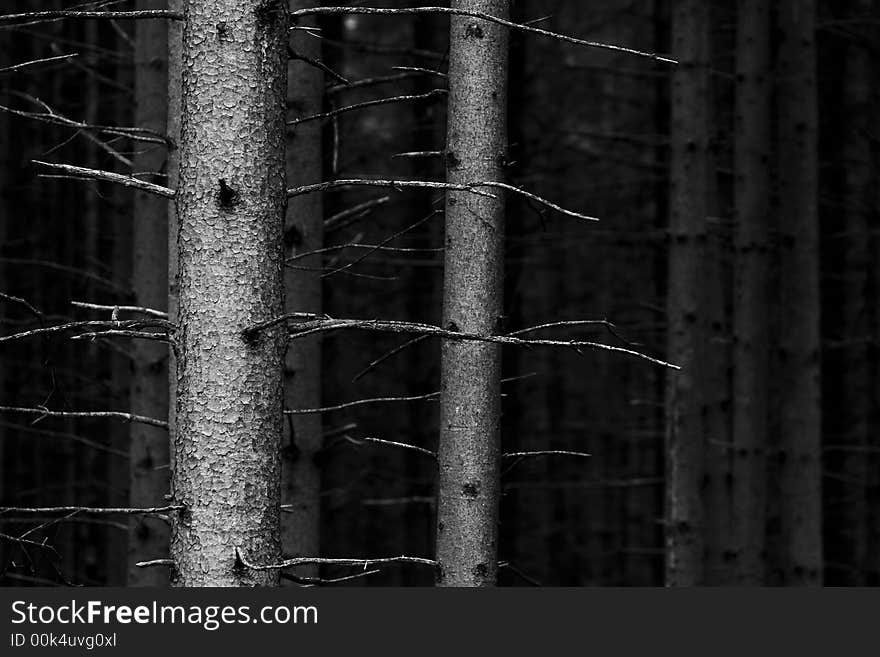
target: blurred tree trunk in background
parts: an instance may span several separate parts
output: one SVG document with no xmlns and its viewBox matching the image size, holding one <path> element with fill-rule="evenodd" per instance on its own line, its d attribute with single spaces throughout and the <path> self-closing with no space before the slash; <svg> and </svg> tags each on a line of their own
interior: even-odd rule
<svg viewBox="0 0 880 657">
<path fill-rule="evenodd" d="M 768 366 L 769 340 L 767 318 L 769 312 L 768 247 L 771 130 L 770 121 L 770 6 L 765 0 L 738 0 L 736 55 L 736 111 L 734 141 L 734 208 L 735 230 L 734 255 L 734 325 L 732 441 L 728 454 L 731 478 L 727 492 L 727 542 L 723 582 L 732 585 L 760 585 L 764 579 L 764 548 L 766 493 L 766 458 L 768 427 Z"/>
<path fill-rule="evenodd" d="M 168 200 L 143 191 L 135 191 L 133 213 L 133 266 L 132 281 L 136 305 L 162 311 L 168 310 Z M 165 20 L 134 21 L 134 125 L 166 135 L 168 85 L 168 28 Z M 168 432 L 162 428 L 133 422 L 130 426 L 130 507 L 162 506 L 169 491 L 169 451 Z M 168 363 L 170 347 L 162 342 L 136 339 L 133 343 L 131 413 L 161 419 L 168 418 Z M 134 516 L 131 522 L 128 559 L 130 586 L 159 586 L 168 584 L 168 572 L 161 568 L 136 568 L 135 562 L 166 557 L 169 533 L 166 523 L 158 519 Z M 143 179 L 168 186 L 167 149 L 160 144 L 136 144 L 133 171 L 143 172 Z M 138 9 L 162 9 L 168 4 L 163 0 L 141 0 Z"/>
<path fill-rule="evenodd" d="M 780 323 L 778 340 L 780 389 L 780 423 L 778 463 L 780 526 L 779 562 L 775 564 L 784 585 L 816 585 L 822 583 L 822 518 L 821 505 L 822 483 L 821 440 L 822 418 L 820 380 L 820 293 L 819 289 L 817 113 L 815 33 L 815 0 L 780 0 L 778 29 L 780 45 L 777 73 L 778 94 L 777 101 L 779 146 L 780 218 Z"/>
<path fill-rule="evenodd" d="M 318 458 L 322 445 L 322 414 L 312 414 L 286 416 L 284 443 L 282 451 L 282 503 L 290 506 L 282 511 L 282 545 L 285 555 L 318 557 L 320 551 L 321 475 Z M 323 247 L 323 198 L 320 193 L 291 198 L 288 203 L 285 231 L 285 252 L 288 258 L 313 253 L 298 259 L 285 268 L 285 312 L 322 314 L 322 254 L 316 252 Z M 321 406 L 322 366 L 321 350 L 322 335 L 317 334 L 289 343 L 285 363 L 285 409 L 317 408 Z M 293 188 L 322 181 L 322 125 L 319 120 L 287 127 L 287 167 L 288 185 Z M 287 107 L 290 119 L 318 114 L 323 110 L 324 75 L 321 69 L 292 56 L 289 66 Z M 292 51 L 314 60 L 321 60 L 321 39 L 299 30 L 291 33 Z M 314 0 L 296 0 L 289 5 L 294 10 L 318 5 Z M 300 575 L 313 577 L 318 575 L 317 566 L 306 566 L 295 571 Z M 316 25 L 316 20 L 303 21 L 298 26 Z"/>
<path fill-rule="evenodd" d="M 708 400 L 705 356 L 708 337 L 706 291 L 708 285 L 706 264 L 709 158 L 709 8 L 703 0 L 673 0 L 673 50 L 680 63 L 673 74 L 671 128 L 671 178 L 669 256 L 667 300 L 668 343 L 667 358 L 682 369 L 670 373 L 667 380 L 666 515 L 666 583 L 670 586 L 686 586 L 702 584 L 704 576 L 704 529 L 703 500 L 705 440 L 704 407 Z"/>
<path fill-rule="evenodd" d="M 501 351 L 498 345 L 470 342 L 443 341 L 441 351 L 442 367 L 437 529 L 438 586 L 494 586 L 497 580 L 498 522 L 500 495 L 500 407 Z M 450 19 L 449 96 L 446 151 L 447 182 L 461 184 L 502 180 L 507 154 L 507 103 L 508 29 L 477 19 L 456 16 Z M 498 330 L 502 315 L 504 220 L 504 197 L 487 198 L 464 191 L 447 192 L 443 319 L 445 329 L 491 336 Z M 451 6 L 508 18 L 509 0 L 455 0 Z"/>
</svg>

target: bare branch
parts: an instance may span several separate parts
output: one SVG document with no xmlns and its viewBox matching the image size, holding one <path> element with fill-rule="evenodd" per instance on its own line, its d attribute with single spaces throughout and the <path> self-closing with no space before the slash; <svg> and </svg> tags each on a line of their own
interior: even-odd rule
<svg viewBox="0 0 880 657">
<path fill-rule="evenodd" d="M 355 566 L 366 568 L 379 565 L 397 563 L 422 565 L 437 568 L 437 562 L 431 559 L 404 556 L 366 559 L 346 558 L 298 557 L 284 560 L 277 564 L 258 565 L 249 562 L 245 557 L 241 549 L 236 547 L 235 552 L 236 557 L 243 565 L 252 570 L 278 570 L 295 566 L 316 564 L 320 565 Z"/>
<path fill-rule="evenodd" d="M 162 311 L 138 306 L 114 305 L 103 305 L 77 301 L 71 301 L 71 305 L 82 308 L 107 311 L 113 312 L 113 319 L 116 319 L 115 314 L 119 312 L 133 312 L 164 319 L 168 319 L 168 314 Z"/>
<path fill-rule="evenodd" d="M 398 402 L 407 402 L 433 399 L 439 397 L 440 392 L 434 392 L 423 395 L 405 397 L 383 397 L 357 400 L 333 406 L 314 408 L 287 410 L 283 413 L 290 415 L 311 414 L 336 411 L 368 404 Z"/>
<path fill-rule="evenodd" d="M 136 562 L 135 566 L 140 568 L 155 567 L 170 567 L 174 565 L 173 559 L 157 559 L 145 561 Z"/>
<path fill-rule="evenodd" d="M 531 451 L 504 453 L 501 458 L 514 458 L 518 459 L 560 455 L 558 456 L 591 457 L 592 455 L 588 453 L 563 450 L 546 450 L 542 451 Z"/>
<path fill-rule="evenodd" d="M 174 328 L 168 320 L 155 319 L 133 320 L 103 320 L 81 321 L 34 329 L 9 335 L 0 336 L 0 343 L 22 339 L 40 335 L 46 335 L 64 332 L 79 328 L 118 329 L 160 328 L 166 330 Z"/>
<path fill-rule="evenodd" d="M 314 59 L 308 56 L 298 52 L 289 47 L 288 48 L 288 57 L 293 60 L 298 60 L 308 64 L 320 70 L 341 82 L 346 87 L 350 86 L 352 83 L 347 79 L 319 60 Z"/>
<path fill-rule="evenodd" d="M 417 334 L 454 340 L 483 342 L 497 344 L 528 347 L 533 346 L 564 347 L 570 348 L 582 355 L 581 348 L 587 348 L 627 354 L 663 367 L 677 370 L 681 367 L 631 349 L 589 341 L 569 340 L 523 339 L 506 335 L 482 335 L 460 332 L 426 324 L 397 321 L 345 319 L 327 319 L 300 323 L 290 335 L 291 340 L 298 339 L 317 332 L 325 332 L 350 329 L 380 332 Z"/>
<path fill-rule="evenodd" d="M 114 11 L 55 10 L 51 11 L 32 12 L 0 15 L 0 24 L 21 21 L 41 21 L 65 18 L 74 19 L 160 19 L 183 20 L 183 13 L 167 10 Z"/>
<path fill-rule="evenodd" d="M 12 72 L 24 68 L 39 64 L 69 59 L 78 56 L 78 53 L 74 53 L 63 55 L 50 57 L 33 60 L 2 68 L 0 68 L 0 73 Z"/>
<path fill-rule="evenodd" d="M 0 513 L 7 513 L 11 512 L 32 514 L 55 513 L 78 513 L 101 514 L 122 514 L 129 515 L 152 514 L 160 514 L 184 509 L 184 505 L 169 505 L 169 506 L 146 508 L 112 507 L 59 506 L 57 507 L 0 507 Z"/>
<path fill-rule="evenodd" d="M 36 415 L 40 416 L 37 421 L 43 417 L 66 418 L 115 418 L 137 423 L 146 424 L 168 429 L 168 423 L 161 420 L 124 412 L 108 411 L 84 411 L 80 412 L 68 411 L 52 411 L 44 407 L 14 407 L 0 406 L 0 412 Z"/>
<path fill-rule="evenodd" d="M 168 198 L 174 198 L 175 192 L 171 189 L 132 177 L 111 172 L 63 164 L 48 163 L 36 160 L 31 160 L 36 164 L 67 172 L 79 178 L 108 181 Z"/>
<path fill-rule="evenodd" d="M 326 191 L 341 187 L 358 186 L 387 187 L 399 189 L 406 188 L 423 188 L 465 191 L 486 197 L 495 198 L 491 193 L 475 189 L 473 185 L 465 185 L 434 181 L 374 179 L 341 179 L 292 188 L 287 190 L 288 197 Z"/>
<path fill-rule="evenodd" d="M 336 230 L 348 225 L 353 221 L 367 214 L 373 208 L 386 203 L 390 200 L 390 196 L 382 196 L 359 204 L 337 213 L 324 221 L 324 227 L 325 233 Z"/>
<path fill-rule="evenodd" d="M 631 54 L 677 65 L 677 61 L 654 53 L 646 52 L 626 47 L 580 39 L 564 35 L 528 25 L 515 23 L 489 14 L 469 10 L 445 7 L 382 8 L 362 7 L 316 7 L 297 10 L 290 13 L 293 20 L 301 16 L 314 15 L 349 14 L 389 15 L 435 13 L 439 13 L 477 18 L 502 25 L 511 28 L 563 41 L 568 43 Z"/>
<path fill-rule="evenodd" d="M 330 118 L 349 112 L 370 107 L 388 104 L 404 102 L 424 100 L 448 94 L 448 91 L 444 89 L 435 89 L 423 94 L 401 95 L 366 101 L 338 108 L 322 113 L 295 119 L 287 122 L 287 125 L 295 125 L 309 121 Z"/>
<path fill-rule="evenodd" d="M 430 450 L 410 444 L 369 437 L 359 438 L 345 437 L 347 441 L 357 445 L 359 445 L 365 442 L 415 451 L 428 456 L 434 460 L 438 459 L 436 453 Z"/>
</svg>

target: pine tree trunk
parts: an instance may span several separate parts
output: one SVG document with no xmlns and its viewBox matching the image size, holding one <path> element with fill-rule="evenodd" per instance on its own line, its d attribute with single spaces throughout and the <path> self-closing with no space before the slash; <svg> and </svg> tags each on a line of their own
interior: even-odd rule
<svg viewBox="0 0 880 657">
<path fill-rule="evenodd" d="M 159 310 L 167 310 L 168 284 L 168 204 L 165 198 L 135 190 L 133 213 L 133 267 L 132 280 L 136 305 Z M 167 60 L 167 21 L 144 20 L 135 22 L 135 65 L 134 72 L 135 96 L 134 125 L 162 133 L 166 130 Z M 162 506 L 169 491 L 169 471 L 163 467 L 168 463 L 168 433 L 161 428 L 133 422 L 130 431 L 130 500 L 133 507 Z M 138 340 L 133 342 L 131 403 L 131 413 L 165 420 L 168 415 L 168 345 L 154 341 Z M 138 517 L 130 521 L 128 586 L 167 586 L 168 572 L 159 568 L 137 568 L 134 563 L 166 556 L 168 543 L 168 527 L 161 520 Z M 134 171 L 160 173 L 165 170 L 166 152 L 163 148 L 140 146 L 134 159 Z M 162 0 L 141 0 L 138 9 L 164 9 L 167 3 Z M 168 183 L 163 177 L 151 181 L 164 186 Z"/>
<path fill-rule="evenodd" d="M 186 0 L 184 7 L 182 114 L 179 181 L 177 196 L 179 291 L 177 343 L 177 396 L 174 470 L 172 476 L 174 501 L 187 507 L 173 521 L 171 548 L 175 585 L 278 585 L 277 571 L 251 571 L 236 561 L 236 547 L 252 562 L 271 563 L 280 557 L 280 449 L 282 429 L 282 362 L 286 339 L 284 327 L 275 327 L 246 338 L 243 331 L 254 323 L 278 316 L 283 310 L 283 223 L 285 208 L 285 114 L 287 71 L 287 16 L 283 2 L 275 0 Z"/>
<path fill-rule="evenodd" d="M 446 341 L 442 347 L 441 420 L 437 532 L 438 585 L 445 586 L 491 586 L 496 583 L 498 535 L 501 353 L 497 345 Z M 506 127 L 508 36 L 506 28 L 470 17 L 453 17 L 450 22 L 449 103 L 446 152 L 447 180 L 453 184 L 501 180 L 506 156 Z M 490 198 L 459 192 L 447 194 L 443 324 L 450 329 L 486 335 L 496 332 L 502 312 L 504 205 L 502 197 Z M 451 6 L 506 18 L 509 14 L 508 0 L 455 0 Z"/>
<path fill-rule="evenodd" d="M 318 556 L 320 547 L 321 489 L 321 473 L 315 459 L 322 447 L 322 414 L 288 416 L 282 453 L 283 475 L 282 501 L 288 506 L 282 516 L 282 545 L 289 556 Z M 285 408 L 316 408 L 321 406 L 321 334 L 290 342 L 285 360 Z M 317 251 L 323 247 L 323 204 L 321 194 L 297 196 L 289 202 L 285 232 L 286 253 L 288 257 Z M 290 187 L 320 182 L 322 175 L 322 125 L 318 120 L 293 126 L 288 133 L 287 171 Z M 297 268 L 285 268 L 286 312 L 322 313 L 322 254 L 297 259 Z M 288 76 L 288 106 L 295 116 L 309 116 L 322 112 L 324 76 L 321 70 L 303 61 L 291 60 Z M 296 52 L 312 59 L 320 59 L 320 40 L 297 31 L 293 36 L 293 46 Z M 291 10 L 316 6 L 315 0 L 294 0 L 290 5 Z M 317 576 L 317 566 L 306 566 L 296 572 L 304 576 Z"/>
<path fill-rule="evenodd" d="M 769 157 L 770 135 L 770 10 L 764 0 L 740 0 L 738 5 L 735 157 L 735 245 L 733 399 L 733 443 L 730 454 L 729 517 L 725 583 L 740 585 L 760 585 L 764 577 L 764 545 L 766 490 L 766 444 L 768 432 L 768 298 L 768 234 L 770 179 Z"/>
<path fill-rule="evenodd" d="M 780 490 L 780 568 L 784 585 L 817 585 L 822 583 L 821 461 L 820 318 L 818 223 L 817 109 L 815 31 L 815 0 L 781 0 L 779 8 L 779 29 L 781 40 L 778 69 L 778 113 L 781 244 L 780 295 L 780 313 L 784 323 L 780 326 L 779 349 L 781 402 L 780 410 L 779 482 Z"/>
<path fill-rule="evenodd" d="M 668 327 L 668 358 L 682 368 L 677 372 L 671 372 L 667 381 L 666 460 L 666 581 L 668 586 L 689 586 L 699 584 L 703 581 L 703 493 L 705 429 L 702 418 L 705 403 L 703 361 L 707 337 L 705 297 L 705 254 L 707 238 L 707 196 L 709 168 L 708 102 L 709 94 L 708 8 L 704 0 L 676 0 L 673 4 L 673 51 L 680 62 L 673 75 L 671 121 L 671 171 L 670 222 L 667 303 Z"/>
</svg>

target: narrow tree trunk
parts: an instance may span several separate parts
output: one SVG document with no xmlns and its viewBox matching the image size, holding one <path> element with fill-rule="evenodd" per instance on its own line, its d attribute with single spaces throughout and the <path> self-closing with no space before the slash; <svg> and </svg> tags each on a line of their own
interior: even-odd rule
<svg viewBox="0 0 880 657">
<path fill-rule="evenodd" d="M 868 296 L 870 261 L 869 217 L 872 211 L 871 143 L 865 136 L 871 133 L 871 53 L 867 44 L 859 38 L 852 38 L 846 46 L 844 94 L 845 121 L 843 147 L 844 248 L 841 322 L 840 371 L 842 377 L 841 404 L 838 417 L 843 456 L 839 461 L 841 474 L 838 521 L 842 532 L 842 550 L 838 560 L 847 566 L 840 583 L 850 586 L 864 585 L 867 568 L 867 495 L 870 398 L 871 393 L 869 363 L 869 317 Z M 865 20 L 871 16 L 873 0 L 850 0 L 850 18 Z"/>
<path fill-rule="evenodd" d="M 673 5 L 673 51 L 680 62 L 673 75 L 671 130 L 671 177 L 669 257 L 667 300 L 668 330 L 668 358 L 682 369 L 670 374 L 667 383 L 666 490 L 666 583 L 671 586 L 699 585 L 703 579 L 703 530 L 704 428 L 702 418 L 704 403 L 703 358 L 707 336 L 704 298 L 705 252 L 707 237 L 707 189 L 709 170 L 708 100 L 709 84 L 708 41 L 709 19 L 707 4 L 702 0 L 676 0 Z"/>
<path fill-rule="evenodd" d="M 280 556 L 280 448 L 282 429 L 282 360 L 286 339 L 284 327 L 275 327 L 246 339 L 242 331 L 252 324 L 278 316 L 283 310 L 283 219 L 286 206 L 284 140 L 287 64 L 287 16 L 283 2 L 260 0 L 186 0 L 184 9 L 182 114 L 179 183 L 177 200 L 179 291 L 176 433 L 174 439 L 173 493 L 175 502 L 186 506 L 173 523 L 171 550 L 176 585 L 277 585 L 277 571 L 250 571 L 236 560 L 236 547 L 253 563 L 275 562 Z"/>
<path fill-rule="evenodd" d="M 289 415 L 283 450 L 283 479 L 282 500 L 288 507 L 282 517 L 282 543 L 285 553 L 294 556 L 318 556 L 320 547 L 321 473 L 315 459 L 322 446 L 322 414 Z M 285 360 L 285 407 L 290 408 L 315 408 L 321 406 L 321 334 L 290 342 Z M 287 257 L 317 251 L 323 247 L 323 206 L 321 194 L 297 196 L 289 202 L 285 232 Z M 287 173 L 291 187 L 320 182 L 322 175 L 322 122 L 312 121 L 295 126 L 288 134 Z M 322 313 L 322 286 L 320 270 L 324 258 L 320 254 L 298 259 L 296 268 L 285 268 L 286 312 L 306 312 L 318 314 Z M 288 106 L 297 117 L 319 114 L 322 109 L 324 76 L 320 69 L 299 60 L 291 60 L 288 76 Z M 297 54 L 320 60 L 320 40 L 300 32 L 294 34 L 293 46 Z M 291 10 L 316 6 L 315 0 L 293 0 Z M 297 573 L 306 576 L 317 576 L 317 566 L 306 566 Z"/>
<path fill-rule="evenodd" d="M 499 432 L 501 355 L 497 345 L 446 341 L 442 347 L 441 421 L 437 531 L 438 584 L 444 586 L 491 586 L 496 583 L 497 571 L 500 436 Z M 450 22 L 449 104 L 446 161 L 448 182 L 467 183 L 501 180 L 506 154 L 506 101 L 508 36 L 506 28 L 468 17 L 453 17 Z M 443 323 L 447 328 L 486 335 L 495 333 L 502 311 L 504 204 L 502 197 L 490 198 L 452 191 L 447 196 Z M 452 7 L 508 17 L 508 0 L 454 0 Z"/>
<path fill-rule="evenodd" d="M 133 213 L 133 267 L 132 280 L 136 305 L 167 311 L 168 283 L 168 204 L 165 198 L 135 190 Z M 134 125 L 162 133 L 166 130 L 167 60 L 167 21 L 134 21 L 135 64 L 134 73 L 135 96 Z M 132 507 L 146 507 L 162 505 L 169 486 L 167 465 L 169 448 L 167 431 L 151 425 L 132 423 L 130 433 L 130 498 Z M 164 420 L 168 414 L 168 346 L 155 341 L 139 340 L 133 342 L 131 412 Z M 135 518 L 130 522 L 128 586 L 167 586 L 168 572 L 159 568 L 137 568 L 134 564 L 141 561 L 163 557 L 168 549 L 168 527 L 163 521 L 147 518 Z M 166 151 L 162 148 L 140 146 L 134 159 L 134 171 L 160 173 L 165 169 Z M 167 3 L 163 0 L 141 0 L 138 9 L 163 9 Z M 146 178 L 161 185 L 168 184 L 164 178 Z"/>
<path fill-rule="evenodd" d="M 781 0 L 779 8 L 779 28 L 781 39 L 778 70 L 778 110 L 781 243 L 780 266 L 780 311 L 784 324 L 780 327 L 779 348 L 781 402 L 780 410 L 779 482 L 780 490 L 780 568 L 784 585 L 816 585 L 822 583 L 821 482 L 820 301 L 818 232 L 817 101 L 816 93 L 815 0 Z"/>
<path fill-rule="evenodd" d="M 768 291 L 768 234 L 770 179 L 769 155 L 770 139 L 770 13 L 768 4 L 762 0 L 740 0 L 738 5 L 735 154 L 735 245 L 733 399 L 733 442 L 730 455 L 732 477 L 728 491 L 729 536 L 727 549 L 725 582 L 740 585 L 760 585 L 764 575 L 764 543 L 766 492 L 766 444 L 768 432 Z"/>
</svg>

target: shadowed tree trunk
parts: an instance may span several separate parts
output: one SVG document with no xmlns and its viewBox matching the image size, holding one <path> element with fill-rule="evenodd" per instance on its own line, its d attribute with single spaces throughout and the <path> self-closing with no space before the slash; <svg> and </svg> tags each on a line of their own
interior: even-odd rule
<svg viewBox="0 0 880 657">
<path fill-rule="evenodd" d="M 441 419 L 437 529 L 438 584 L 444 586 L 491 586 L 496 583 L 498 535 L 501 353 L 497 345 L 446 341 L 442 346 Z M 468 183 L 501 180 L 506 156 L 506 124 L 508 40 L 507 28 L 469 17 L 452 17 L 450 23 L 449 102 L 446 153 L 448 183 Z M 496 331 L 502 312 L 504 204 L 502 197 L 490 198 L 459 192 L 447 193 L 443 324 L 447 328 L 490 336 Z M 455 0 L 451 6 L 507 18 L 509 9 L 507 0 Z"/>
<path fill-rule="evenodd" d="M 282 501 L 289 506 L 282 515 L 282 543 L 285 554 L 292 556 L 318 556 L 320 547 L 321 473 L 315 459 L 322 446 L 322 415 L 316 413 L 288 416 L 282 453 L 283 475 Z M 316 408 L 321 406 L 321 333 L 289 343 L 285 364 L 285 408 Z M 320 182 L 322 175 L 322 127 L 320 121 L 310 121 L 288 128 L 287 174 L 291 188 Z M 321 194 L 295 196 L 289 203 L 285 231 L 286 254 L 290 257 L 319 250 L 323 244 L 323 203 Z M 296 260 L 297 268 L 285 268 L 286 312 L 322 313 L 321 269 L 324 258 L 319 254 Z M 288 107 L 294 116 L 308 116 L 320 113 L 322 109 L 324 76 L 320 68 L 292 58 L 288 75 Z M 315 60 L 320 59 L 320 40 L 301 32 L 293 32 L 293 47 L 295 52 Z M 316 6 L 315 0 L 294 0 L 290 5 L 291 10 Z M 306 566 L 297 571 L 302 576 L 317 576 L 317 566 Z M 316 24 L 314 20 L 300 24 Z"/>
<path fill-rule="evenodd" d="M 779 358 L 781 402 L 778 464 L 780 495 L 780 521 L 779 570 L 785 585 L 817 585 L 822 583 L 821 476 L 820 306 L 818 237 L 816 52 L 815 47 L 815 0 L 780 0 L 779 12 L 780 49 L 778 67 L 778 110 L 781 249 L 780 258 L 780 315 Z"/>
<path fill-rule="evenodd" d="M 184 5 L 182 114 L 179 183 L 177 195 L 179 288 L 176 432 L 173 447 L 175 455 L 172 479 L 174 501 L 187 507 L 174 518 L 171 546 L 175 585 L 277 585 L 277 571 L 251 571 L 237 561 L 234 550 L 239 547 L 246 558 L 257 563 L 275 562 L 280 556 L 280 448 L 282 429 L 282 363 L 286 329 L 276 326 L 245 338 L 244 330 L 254 323 L 279 316 L 283 309 L 283 225 L 285 206 L 285 115 L 287 68 L 287 16 L 283 3 L 260 0 L 187 0 Z"/>
<path fill-rule="evenodd" d="M 667 299 L 668 327 L 668 358 L 682 369 L 670 372 L 667 382 L 666 459 L 666 583 L 670 586 L 687 586 L 699 584 L 703 581 L 703 493 L 705 428 L 703 424 L 704 390 L 703 359 L 707 337 L 704 296 L 707 229 L 709 158 L 708 112 L 709 108 L 709 16 L 707 4 L 701 0 L 676 0 L 673 4 L 673 53 L 681 61 L 673 74 L 671 121 L 671 180 L 668 282 Z"/>
<path fill-rule="evenodd" d="M 168 203 L 166 199 L 141 191 L 135 191 L 133 213 L 133 284 L 136 305 L 159 310 L 167 310 L 168 284 Z M 135 97 L 134 125 L 161 133 L 166 130 L 167 92 L 167 22 L 159 20 L 134 21 L 135 67 L 134 71 Z M 161 506 L 168 491 L 168 470 L 163 467 L 168 463 L 168 433 L 163 428 L 132 422 L 130 432 L 130 500 L 133 507 Z M 133 342 L 131 405 L 131 413 L 161 419 L 168 416 L 168 346 L 157 341 L 137 340 Z M 168 547 L 168 527 L 162 520 L 136 516 L 130 521 L 128 586 L 160 586 L 168 583 L 168 571 L 158 568 L 136 568 L 135 562 L 165 557 Z M 166 150 L 160 145 L 141 144 L 133 161 L 135 171 L 162 173 L 166 168 Z M 163 9 L 167 3 L 162 0 L 142 0 L 138 9 Z M 164 177 L 147 177 L 152 182 L 166 186 Z"/>
<path fill-rule="evenodd" d="M 832 499 L 826 492 L 826 508 L 833 509 L 836 522 L 825 528 L 826 546 L 837 527 L 840 538 L 836 555 L 830 546 L 825 559 L 841 564 L 841 577 L 834 582 L 850 586 L 865 585 L 868 568 L 868 501 L 866 487 L 869 476 L 869 430 L 871 390 L 869 356 L 870 307 L 869 302 L 870 243 L 869 220 L 872 204 L 871 140 L 865 136 L 872 134 L 871 115 L 871 86 L 872 54 L 868 43 L 868 34 L 853 33 L 846 44 L 843 89 L 844 126 L 842 143 L 843 267 L 841 286 L 841 316 L 832 321 L 840 326 L 840 343 L 832 353 L 838 355 L 839 410 L 827 425 L 838 429 L 825 434 L 837 436 L 832 445 L 826 445 L 835 470 L 842 475 L 836 483 L 840 497 Z M 873 0 L 849 0 L 848 11 L 850 20 L 867 22 L 871 16 Z"/>
<path fill-rule="evenodd" d="M 728 545 L 725 560 L 725 582 L 738 585 L 759 585 L 763 581 L 764 553 L 768 376 L 768 236 L 770 177 L 769 159 L 770 137 L 770 12 L 768 4 L 762 0 L 740 0 L 738 4 L 735 153 L 735 246 L 733 396 L 733 442 L 730 453 L 731 480 L 728 490 Z"/>
</svg>

